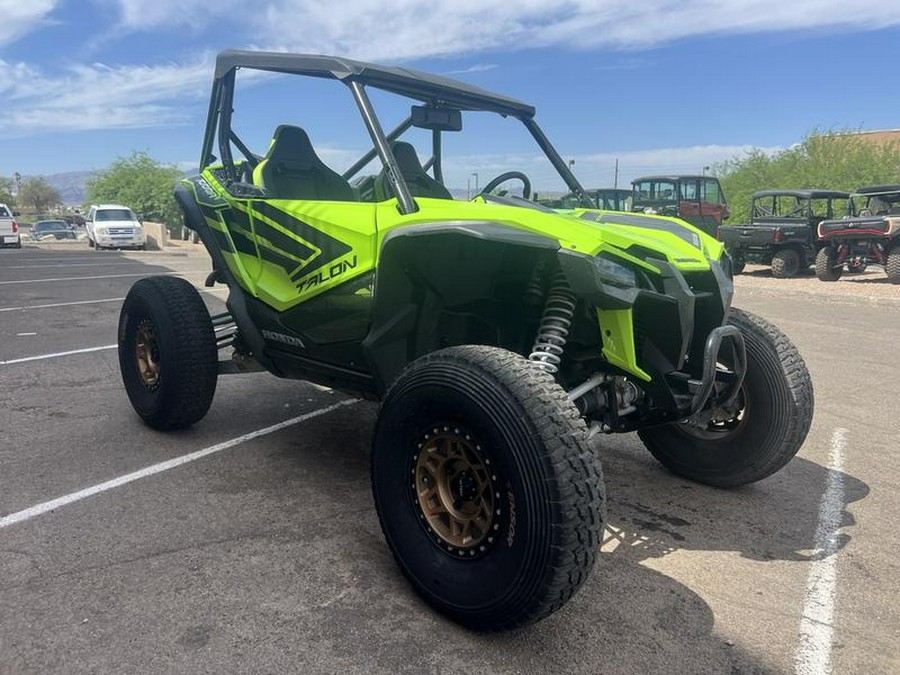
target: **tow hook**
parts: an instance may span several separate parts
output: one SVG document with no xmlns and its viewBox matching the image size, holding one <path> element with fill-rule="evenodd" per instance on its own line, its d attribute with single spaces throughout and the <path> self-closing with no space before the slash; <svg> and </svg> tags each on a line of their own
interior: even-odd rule
<svg viewBox="0 0 900 675">
<path fill-rule="evenodd" d="M 702 378 L 699 382 L 694 380 L 689 383 L 697 388 L 692 398 L 691 412 L 694 416 L 704 409 L 713 393 L 714 386 L 716 382 L 718 357 L 720 349 L 724 340 L 729 339 L 733 350 L 734 360 L 731 374 L 724 389 L 716 393 L 714 399 L 714 407 L 727 407 L 732 404 L 741 388 L 746 371 L 746 351 L 743 336 L 737 327 L 728 325 L 715 328 L 709 335 L 705 343 Z"/>
</svg>

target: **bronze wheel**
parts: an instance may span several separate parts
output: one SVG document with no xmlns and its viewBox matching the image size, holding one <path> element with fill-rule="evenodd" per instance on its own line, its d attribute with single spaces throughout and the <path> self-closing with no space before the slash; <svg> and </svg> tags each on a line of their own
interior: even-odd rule
<svg viewBox="0 0 900 675">
<path fill-rule="evenodd" d="M 472 557 L 484 552 L 493 543 L 492 528 L 494 524 L 494 489 L 489 460 L 484 458 L 482 449 L 467 432 L 458 427 L 443 426 L 426 433 L 418 445 L 418 451 L 414 458 L 414 475 L 413 488 L 420 517 L 437 544 L 453 555 Z"/>
<path fill-rule="evenodd" d="M 599 464 L 577 409 L 554 379 L 518 354 L 490 346 L 465 345 L 432 352 L 407 365 L 384 396 L 376 425 L 372 456 L 372 488 L 378 516 L 387 541 L 403 573 L 428 602 L 457 621 L 476 630 L 503 630 L 531 623 L 561 608 L 588 576 L 597 554 L 603 525 L 603 489 Z"/>
<path fill-rule="evenodd" d="M 144 278 L 134 284 L 126 297 L 119 316 L 118 335 L 118 355 L 123 384 L 134 409 L 149 426 L 160 430 L 183 429 L 200 420 L 208 410 L 215 391 L 218 373 L 217 347 L 214 329 L 204 302 L 195 288 L 185 279 L 159 276 Z"/>
<path fill-rule="evenodd" d="M 158 386 L 160 374 L 160 365 L 159 348 L 153 323 L 148 318 L 139 323 L 135 343 L 135 354 L 137 362 L 138 373 L 144 386 L 151 390 Z"/>
</svg>

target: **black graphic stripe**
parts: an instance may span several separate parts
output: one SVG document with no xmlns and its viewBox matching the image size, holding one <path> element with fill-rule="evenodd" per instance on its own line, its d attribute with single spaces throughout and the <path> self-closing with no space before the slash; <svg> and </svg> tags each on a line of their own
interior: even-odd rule
<svg viewBox="0 0 900 675">
<path fill-rule="evenodd" d="M 259 252 L 262 259 L 279 266 L 283 268 L 287 274 L 289 274 L 298 267 L 298 262 L 290 258 L 286 257 L 275 251 L 264 246 L 260 245 L 259 248 Z"/>
<path fill-rule="evenodd" d="M 239 252 L 248 255 L 254 256 L 257 254 L 254 242 L 240 231 L 231 227 L 229 232 L 235 247 Z"/>
<path fill-rule="evenodd" d="M 247 232 L 252 232 L 249 214 L 240 209 L 233 206 L 227 213 L 228 220 L 234 225 L 241 228 Z"/>
<path fill-rule="evenodd" d="M 279 249 L 285 253 L 295 256 L 303 261 L 308 260 L 316 255 L 316 251 L 308 246 L 284 234 L 258 218 L 256 222 L 256 233 L 267 240 L 272 243 L 275 248 Z M 298 261 L 294 265 L 295 268 L 303 263 Z"/>
<path fill-rule="evenodd" d="M 210 229 L 213 234 L 220 249 L 229 253 L 234 253 L 234 249 L 231 243 L 225 233 L 211 226 Z"/>
<path fill-rule="evenodd" d="M 294 281 L 313 272 L 352 251 L 351 247 L 285 212 L 275 208 L 263 201 L 254 201 L 250 204 L 256 212 L 277 223 L 282 227 L 306 242 L 322 251 L 307 261 L 291 278 Z"/>
</svg>

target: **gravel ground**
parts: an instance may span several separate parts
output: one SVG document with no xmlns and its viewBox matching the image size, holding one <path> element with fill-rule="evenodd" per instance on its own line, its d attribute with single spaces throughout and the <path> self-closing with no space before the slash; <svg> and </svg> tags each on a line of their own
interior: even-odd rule
<svg viewBox="0 0 900 675">
<path fill-rule="evenodd" d="M 745 271 L 735 279 L 738 299 L 743 295 L 781 295 L 786 296 L 813 295 L 816 302 L 833 303 L 859 303 L 896 305 L 900 303 L 900 286 L 890 283 L 881 267 L 870 267 L 862 274 L 844 274 L 839 281 L 831 283 L 822 282 L 817 279 L 812 269 L 805 271 L 802 275 L 792 279 L 780 279 L 773 277 L 768 266 L 747 265 Z"/>
</svg>

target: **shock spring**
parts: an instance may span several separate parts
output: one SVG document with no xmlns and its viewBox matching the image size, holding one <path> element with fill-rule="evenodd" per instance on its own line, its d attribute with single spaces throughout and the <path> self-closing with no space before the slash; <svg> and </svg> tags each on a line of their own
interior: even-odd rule
<svg viewBox="0 0 900 675">
<path fill-rule="evenodd" d="M 551 283 L 537 335 L 531 352 L 528 359 L 547 372 L 553 374 L 558 372 L 564 349 L 570 330 L 576 305 L 575 296 L 569 285 L 563 272 L 555 273 Z"/>
</svg>

